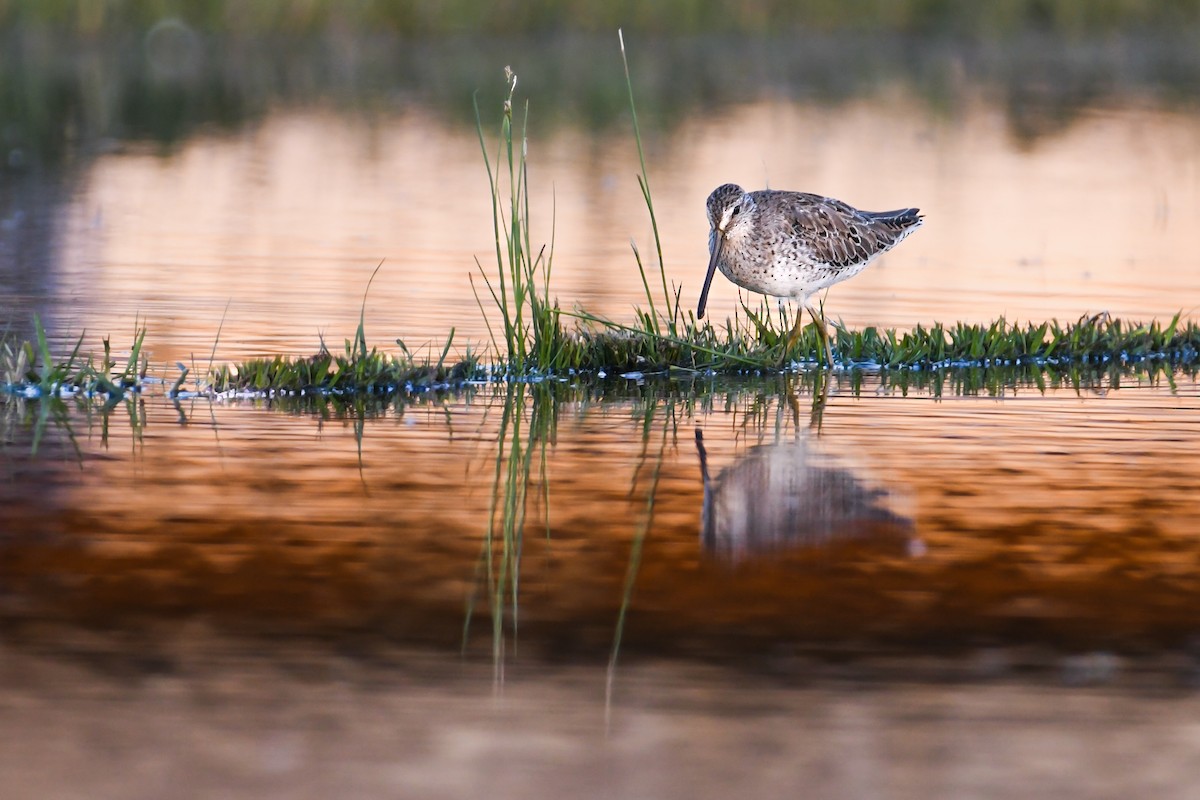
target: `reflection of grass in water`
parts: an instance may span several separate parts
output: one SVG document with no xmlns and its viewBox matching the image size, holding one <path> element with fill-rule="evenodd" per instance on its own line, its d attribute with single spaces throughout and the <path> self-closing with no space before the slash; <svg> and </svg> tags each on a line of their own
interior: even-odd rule
<svg viewBox="0 0 1200 800">
<path fill-rule="evenodd" d="M 662 406 L 664 413 L 661 438 L 658 449 L 650 468 L 649 486 L 646 490 L 644 507 L 633 537 L 617 619 L 615 625 L 606 678 L 606 713 L 610 709 L 619 654 L 629 612 L 632 604 L 634 587 L 640 567 L 645 540 L 653 525 L 658 486 L 668 442 L 676 433 L 675 417 L 680 405 L 668 398 L 661 403 L 652 392 L 652 399 L 644 405 L 642 432 L 642 447 L 634 473 L 630 491 L 631 497 L 636 490 L 637 476 L 649 460 L 649 447 L 657 411 Z"/>
<path fill-rule="evenodd" d="M 507 386 L 498 436 L 487 525 L 476 570 L 476 592 L 468 599 L 463 630 L 463 649 L 467 647 L 478 600 L 478 587 L 486 586 L 488 611 L 491 619 L 492 658 L 497 670 L 502 670 L 510 641 L 515 652 L 519 632 L 521 563 L 530 501 L 529 488 L 536 482 L 542 486 L 541 502 L 546 538 L 550 539 L 550 497 L 546 449 L 556 441 L 557 412 L 564 399 L 554 385 L 542 383 L 511 383 Z M 639 477 L 644 469 L 649 469 L 643 509 L 634 532 L 609 663 L 609 688 L 610 692 L 645 539 L 652 527 L 658 486 L 668 444 L 676 432 L 676 415 L 691 406 L 695 397 L 664 392 L 653 386 L 641 394 L 637 407 L 641 418 L 642 449 L 631 479 L 630 499 L 638 492 Z M 656 452 L 651 456 L 652 435 L 661 428 L 661 437 Z"/>
<path fill-rule="evenodd" d="M 528 490 L 532 481 L 534 465 L 538 465 L 543 493 L 541 500 L 545 517 L 546 534 L 549 538 L 549 491 L 546 470 L 546 448 L 555 438 L 558 403 L 551 386 L 543 384 L 510 383 L 506 391 L 497 442 L 491 498 L 482 549 L 477 567 L 477 578 L 486 581 L 488 607 L 492 624 L 493 660 L 498 669 L 503 665 L 509 631 L 515 648 L 519 627 L 519 597 L 521 561 L 529 501 Z M 468 600 L 463 633 L 463 647 L 467 646 L 477 595 Z M 505 627 L 506 619 L 511 627 L 507 633 Z"/>
<path fill-rule="evenodd" d="M 48 437 L 55 435 L 69 443 L 75 457 L 82 466 L 83 454 L 75 434 L 75 423 L 82 415 L 89 433 L 99 424 L 99 439 L 102 446 L 108 447 L 114 412 L 123 407 L 133 447 L 141 445 L 146 413 L 141 395 L 130 394 L 123 397 L 106 397 L 98 406 L 93 399 L 82 395 L 67 399 L 55 394 L 35 399 L 8 396 L 6 402 L 0 403 L 0 451 L 7 450 L 12 443 L 22 441 L 27 431 L 30 455 L 37 456 Z"/>
</svg>

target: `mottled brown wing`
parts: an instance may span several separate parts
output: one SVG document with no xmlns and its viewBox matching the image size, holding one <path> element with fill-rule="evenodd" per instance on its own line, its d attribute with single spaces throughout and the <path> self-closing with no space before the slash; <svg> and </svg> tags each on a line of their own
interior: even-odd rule
<svg viewBox="0 0 1200 800">
<path fill-rule="evenodd" d="M 815 195 L 795 193 L 789 206 L 787 215 L 794 235 L 808 247 L 812 259 L 816 262 L 839 268 L 867 261 L 894 246 L 920 219 L 915 209 L 879 214 L 859 211 L 840 201 Z"/>
</svg>

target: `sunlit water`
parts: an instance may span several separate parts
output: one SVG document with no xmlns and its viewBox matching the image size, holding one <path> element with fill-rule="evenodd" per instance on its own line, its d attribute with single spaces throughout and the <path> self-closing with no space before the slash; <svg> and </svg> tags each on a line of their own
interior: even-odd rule
<svg viewBox="0 0 1200 800">
<path fill-rule="evenodd" d="M 750 383 L 696 396 L 693 386 L 493 387 L 363 413 L 295 410 L 245 402 L 139 400 L 90 417 L 73 411 L 44 427 L 35 457 L 29 453 L 38 424 L 10 409 L 5 456 L 2 614 L 10 650 L 1 694 L 29 743 L 5 750 L 4 768 L 35 796 L 79 779 L 123 796 L 144 751 L 159 753 L 138 784 L 161 793 L 178 782 L 254 794 L 264 786 L 304 786 L 309 794 L 421 791 L 435 797 L 520 796 L 557 791 L 719 797 L 738 786 L 778 792 L 818 786 L 830 797 L 1024 796 L 1048 781 L 1066 795 L 1103 796 L 1114 786 L 1187 798 L 1199 743 L 1194 724 L 1200 561 L 1199 385 L 1181 378 L 1179 384 L 935 398 L 867 383 L 858 394 L 836 381 L 819 416 L 807 387 Z"/>
<path fill-rule="evenodd" d="M 859 394 L 836 382 L 818 416 L 805 389 L 769 383 L 689 398 L 653 384 L 606 399 L 566 386 L 496 387 L 368 413 L 315 414 L 240 403 L 142 401 L 90 420 L 73 413 L 43 433 L 38 457 L 28 455 L 32 424 L 11 420 L 5 491 L 11 534 L 5 544 L 22 554 L 8 580 L 40 614 L 124 619 L 175 613 L 317 631 L 374 631 L 489 654 L 502 638 L 532 651 L 562 647 L 606 654 L 614 645 L 660 653 L 687 650 L 724 660 L 753 652 L 803 651 L 827 643 L 958 651 L 975 647 L 1036 644 L 1062 650 L 1180 646 L 1196 633 L 1200 468 L 1200 391 L 1195 384 L 1126 386 L 1115 391 L 1022 390 L 999 397 L 914 397 L 868 385 Z M 628 612 L 622 642 L 613 627 L 622 608 Z M 503 636 L 486 620 L 503 619 Z"/>
<path fill-rule="evenodd" d="M 0 616 L 7 648 L 0 698 L 21 738 L 0 759 L 29 797 L 51 795 L 66 782 L 125 797 L 133 775 L 147 797 L 186 783 L 254 793 L 287 785 L 321 797 L 416 791 L 427 797 L 565 795 L 583 783 L 592 795 L 717 797 L 734 793 L 930 797 L 1061 795 L 1189 797 L 1200 743 L 1194 722 L 1200 592 L 1200 386 L 1183 374 L 1166 380 L 961 396 L 836 379 L 820 415 L 804 380 L 488 387 L 374 408 L 309 408 L 198 399 L 174 406 L 158 394 L 101 410 L 6 404 L 0 518 Z M 3 208 L 5 308 L 18 332 L 40 310 L 56 342 L 109 338 L 121 350 L 145 324 L 152 372 L 171 378 L 174 363 L 311 352 L 354 333 L 371 270 L 384 261 L 364 307 L 369 342 L 391 346 L 485 348 L 490 339 L 468 276 L 495 268 L 489 196 L 476 134 L 416 107 L 368 120 L 315 106 L 281 106 L 238 132 L 197 132 L 167 152 L 120 145 L 64 170 L 54 183 Z M 936 111 L 900 87 L 832 105 L 752 97 L 647 134 L 647 157 L 668 278 L 693 306 L 707 256 L 703 198 L 720 182 L 824 192 L 870 210 L 920 205 L 928 223 L 891 255 L 827 296 L 826 312 L 852 326 L 1070 318 L 1100 311 L 1135 320 L 1193 314 L 1200 287 L 1193 223 L 1200 215 L 1200 124 L 1195 116 L 1136 102 L 1094 106 L 1048 134 L 1025 138 L 985 93 Z M 654 249 L 629 132 L 541 126 L 534 96 L 529 154 L 535 238 L 554 243 L 553 290 L 562 304 L 627 321 L 644 298 L 629 239 L 649 262 Z M 710 305 L 718 320 L 737 308 L 737 290 L 718 281 Z"/>
<path fill-rule="evenodd" d="M 151 359 L 166 365 L 216 353 L 218 359 L 315 350 L 322 335 L 335 346 L 354 332 L 371 271 L 384 262 L 365 305 L 368 335 L 384 346 L 401 337 L 410 347 L 441 346 L 453 327 L 458 348 L 488 346 L 491 340 L 476 299 L 492 305 L 475 260 L 495 279 L 495 246 L 486 174 L 476 134 L 415 111 L 367 123 L 319 111 L 283 109 L 241 134 L 195 136 L 169 155 L 133 150 L 101 156 L 72 178 L 60 207 L 9 211 L 13 235 L 51 214 L 43 297 L 14 298 L 44 310 L 59 337 L 111 336 L 117 346 L 132 339 L 136 323 L 147 325 Z M 1192 313 L 1200 286 L 1192 222 L 1200 213 L 1200 123 L 1192 116 L 1139 108 L 1095 109 L 1061 132 L 1029 143 L 1014 139 L 1000 111 L 979 100 L 943 117 L 900 94 L 834 106 L 760 101 L 693 118 L 648 139 L 648 163 L 669 284 L 682 287 L 682 304 L 694 307 L 707 260 L 706 195 L 721 182 L 816 191 L 871 210 L 918 205 L 928 218 L 920 234 L 825 299 L 829 315 L 852 326 L 902 326 L 957 321 L 1073 319 L 1100 311 L 1139 320 Z M 636 180 L 638 165 L 632 133 L 592 134 L 534 127 L 529 147 L 534 247 L 554 245 L 553 291 L 562 305 L 629 322 L 634 304 L 647 305 L 630 240 L 653 268 L 654 241 Z M 739 304 L 735 286 L 719 280 L 712 301 L 712 317 L 724 320 Z M 662 281 L 652 282 L 660 306 Z"/>
</svg>

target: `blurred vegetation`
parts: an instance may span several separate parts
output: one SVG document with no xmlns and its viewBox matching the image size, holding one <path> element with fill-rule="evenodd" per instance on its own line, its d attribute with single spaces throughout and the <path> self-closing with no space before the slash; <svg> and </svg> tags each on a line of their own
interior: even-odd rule
<svg viewBox="0 0 1200 800">
<path fill-rule="evenodd" d="M 1084 105 L 1129 92 L 1191 107 L 1200 90 L 1200 0 L 811 0 L 799 3 L 782 0 L 670 0 L 654 3 L 626 0 L 252 0 L 0 0 L 0 171 L 52 163 L 131 142 L 147 142 L 168 148 L 202 128 L 235 129 L 282 105 L 325 103 L 358 114 L 390 113 L 415 103 L 470 127 L 473 92 L 490 105 L 504 90 L 489 77 L 509 63 L 523 76 L 523 89 L 539 98 L 539 125 L 571 124 L 596 131 L 625 118 L 625 87 L 615 47 L 615 31 L 624 26 L 637 62 L 635 89 L 646 105 L 642 122 L 649 133 L 669 127 L 698 108 L 717 112 L 724 105 L 764 96 L 831 102 L 900 83 L 946 114 L 973 88 L 986 87 L 1007 107 L 1015 137 L 1028 141 L 1066 126 Z"/>
<path fill-rule="evenodd" d="M 325 32 L 308 37 L 216 35 L 176 20 L 89 36 L 38 26 L 14 26 L 16 0 L 0 0 L 0 87 L 0 172 L 61 163 L 133 143 L 166 149 L 202 130 L 234 130 L 257 121 L 273 108 L 321 105 L 351 115 L 385 116 L 419 106 L 467 129 L 473 125 L 473 93 L 485 107 L 499 102 L 505 87 L 494 76 L 508 63 L 522 75 L 522 89 L 536 98 L 535 136 L 562 123 L 597 133 L 628 124 L 627 94 L 614 32 L 517 37 L 452 37 L 410 41 L 394 34 Z M 719 114 L 728 106 L 763 96 L 826 104 L 902 86 L 940 115 L 952 115 L 983 92 L 1007 109 L 1014 137 L 1027 143 L 1065 128 L 1088 105 L 1137 99 L 1192 110 L 1200 93 L 1200 48 L 1192 28 L 1069 40 L 1032 32 L 1004 42 L 852 32 L 751 36 L 628 36 L 644 132 L 653 137 L 699 110 Z"/>
<path fill-rule="evenodd" d="M 607 33 L 616 29 L 661 33 L 769 33 L 789 29 L 921 32 L 946 32 L 971 35 L 1004 35 L 1031 29 L 1072 34 L 1120 31 L 1146 27 L 1175 29 L 1200 23 L 1200 0 L 887 0 L 659 0 L 653 3 L 642 0 L 0 0 L 0 26 L 40 24 L 88 36 L 151 26 L 163 18 L 175 17 L 203 31 L 251 34 L 278 32 L 309 34 L 332 27 L 418 36 L 472 33 L 509 34 L 571 30 Z"/>
</svg>

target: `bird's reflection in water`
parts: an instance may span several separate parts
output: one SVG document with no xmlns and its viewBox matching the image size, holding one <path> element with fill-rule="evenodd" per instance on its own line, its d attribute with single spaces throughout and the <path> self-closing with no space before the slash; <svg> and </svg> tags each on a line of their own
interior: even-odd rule
<svg viewBox="0 0 1200 800">
<path fill-rule="evenodd" d="M 873 545 L 918 556 L 924 550 L 914 535 L 913 521 L 888 508 L 889 492 L 868 485 L 849 469 L 833 465 L 812 450 L 803 436 L 794 441 L 758 446 L 714 477 L 710 476 L 702 432 L 697 428 L 696 441 L 704 485 L 702 540 L 706 550 L 713 556 L 736 563 L 759 556 L 791 549 L 835 546 L 850 543 Z"/>
</svg>

